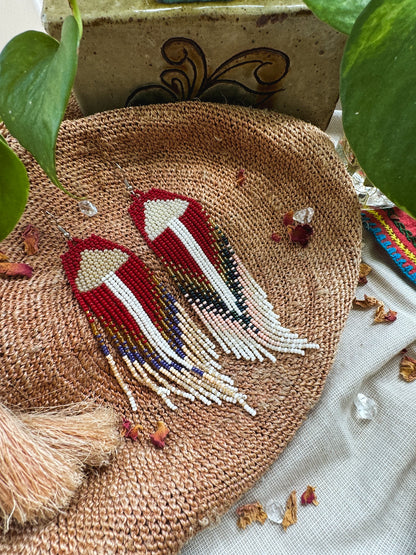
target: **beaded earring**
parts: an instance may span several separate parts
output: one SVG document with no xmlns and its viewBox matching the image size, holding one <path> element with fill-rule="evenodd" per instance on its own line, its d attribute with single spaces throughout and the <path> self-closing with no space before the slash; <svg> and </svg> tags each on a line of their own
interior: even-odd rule
<svg viewBox="0 0 416 555">
<path fill-rule="evenodd" d="M 238 358 L 263 361 L 265 357 L 276 363 L 276 357 L 269 351 L 275 351 L 305 355 L 305 349 L 319 349 L 318 345 L 300 337 L 281 325 L 280 321 L 267 297 L 266 293 L 254 279 L 238 257 L 225 235 L 195 199 L 157 189 L 152 189 L 145 193 L 134 191 L 132 204 L 129 209 L 130 215 L 150 248 L 159 256 L 173 280 L 225 353 L 232 353 Z"/>
<path fill-rule="evenodd" d="M 232 379 L 221 373 L 215 346 L 192 321 L 174 297 L 136 255 L 124 247 L 95 235 L 83 239 L 73 238 L 62 227 L 58 226 L 68 240 L 68 251 L 61 256 L 63 267 L 76 299 L 85 313 L 91 329 L 112 372 L 128 399 L 133 411 L 137 411 L 137 405 L 131 390 L 125 381 L 109 346 L 113 346 L 134 378 L 160 396 L 170 409 L 177 409 L 176 405 L 170 400 L 170 395 L 174 394 L 193 401 L 197 399 L 206 404 L 228 402 L 241 404 L 253 417 L 257 412 L 246 403 L 247 396 L 239 392 Z"/>
</svg>

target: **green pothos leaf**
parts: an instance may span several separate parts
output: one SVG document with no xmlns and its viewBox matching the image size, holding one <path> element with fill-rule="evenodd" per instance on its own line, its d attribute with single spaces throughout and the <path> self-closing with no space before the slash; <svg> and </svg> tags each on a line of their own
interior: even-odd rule
<svg viewBox="0 0 416 555">
<path fill-rule="evenodd" d="M 12 230 L 20 219 L 26 205 L 29 189 L 29 182 L 26 170 L 23 164 L 13 150 L 7 144 L 3 137 L 0 134 L 0 241 L 4 239 Z"/>
<path fill-rule="evenodd" d="M 416 126 L 416 46 L 415 38 L 416 12 L 414 0 L 372 0 L 357 20 L 347 42 L 341 69 L 341 94 L 344 130 L 358 161 L 370 180 L 398 205 L 416 216 L 416 163 L 415 148 Z"/>
<path fill-rule="evenodd" d="M 370 0 L 304 0 L 307 6 L 314 12 L 316 16 L 336 29 L 346 34 L 350 33 L 354 23 L 358 16 L 368 3 Z"/>
<path fill-rule="evenodd" d="M 0 114 L 10 132 L 26 149 L 30 151 L 49 177 L 58 187 L 63 188 L 60 183 L 56 174 L 55 159 L 55 146 L 58 133 L 75 77 L 77 65 L 79 43 L 82 31 L 82 24 L 76 4 L 73 0 L 72 5 L 75 15 L 68 16 L 63 24 L 60 42 L 41 32 L 29 31 L 14 37 L 6 46 L 0 54 Z"/>
</svg>

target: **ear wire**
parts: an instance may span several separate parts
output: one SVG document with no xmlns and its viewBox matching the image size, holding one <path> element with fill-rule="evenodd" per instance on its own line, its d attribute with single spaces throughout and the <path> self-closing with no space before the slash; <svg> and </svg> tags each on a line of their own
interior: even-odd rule
<svg viewBox="0 0 416 555">
<path fill-rule="evenodd" d="M 58 229 L 64 236 L 67 240 L 71 241 L 73 239 L 72 238 L 71 234 L 60 225 L 56 216 L 50 212 L 49 211 L 45 211 L 45 212 L 49 217 L 53 219 Z"/>
<path fill-rule="evenodd" d="M 134 197 L 138 198 L 140 197 L 140 193 L 136 192 L 134 188 L 129 182 L 124 175 L 124 172 L 120 165 L 118 163 L 114 163 L 121 172 L 123 176 L 123 181 L 129 194 Z"/>
</svg>

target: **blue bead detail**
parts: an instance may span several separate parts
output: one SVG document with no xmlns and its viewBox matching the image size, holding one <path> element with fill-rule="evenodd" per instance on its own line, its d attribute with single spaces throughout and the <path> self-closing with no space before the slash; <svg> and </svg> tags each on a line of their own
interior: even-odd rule
<svg viewBox="0 0 416 555">
<path fill-rule="evenodd" d="M 193 372 L 202 377 L 204 374 L 204 372 L 196 367 L 194 365 L 191 370 Z"/>
<path fill-rule="evenodd" d="M 183 368 L 182 366 L 174 361 L 171 361 L 171 366 L 177 370 L 181 372 L 182 372 Z"/>
</svg>

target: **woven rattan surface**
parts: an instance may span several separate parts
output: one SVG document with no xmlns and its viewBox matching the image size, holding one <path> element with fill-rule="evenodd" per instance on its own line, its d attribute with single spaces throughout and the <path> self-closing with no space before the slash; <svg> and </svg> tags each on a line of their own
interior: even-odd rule
<svg viewBox="0 0 416 555">
<path fill-rule="evenodd" d="M 86 195 L 97 207 L 100 214 L 90 219 L 80 214 L 76 202 L 52 185 L 28 155 L 18 148 L 27 165 L 31 183 L 30 202 L 16 230 L 0 245 L 10 258 L 32 264 L 35 273 L 30 280 L 6 279 L 0 282 L 1 313 L 0 326 L 1 368 L 0 401 L 21 408 L 62 404 L 88 397 L 113 404 L 122 415 L 130 416 L 129 405 L 109 371 L 62 271 L 59 255 L 66 250 L 65 240 L 44 212 L 50 209 L 71 234 L 85 239 L 92 232 L 124 245 L 138 254 L 173 289 L 158 261 L 147 247 L 128 215 L 129 200 L 117 162 L 132 185 L 143 190 L 156 186 L 185 194 L 199 200 L 228 236 L 236 251 L 266 291 L 281 317 L 282 324 L 319 343 L 321 349 L 307 352 L 305 357 L 277 353 L 277 363 L 238 361 L 229 356 L 222 356 L 223 369 L 248 396 L 248 402 L 258 410 L 253 419 L 239 405 L 208 406 L 181 400 L 178 412 L 170 412 L 158 397 L 143 389 L 125 374 L 140 404 L 137 420 L 146 430 L 153 431 L 157 420 L 163 420 L 171 430 L 164 450 L 155 449 L 144 432 L 138 442 L 127 441 L 110 467 L 91 474 L 68 511 L 46 525 L 14 529 L 0 540 L 0 553 L 176 553 L 187 539 L 222 513 L 265 472 L 290 440 L 321 393 L 353 298 L 358 272 L 361 227 L 357 202 L 350 181 L 325 133 L 305 123 L 274 113 L 194 102 L 119 110 L 63 123 L 57 146 L 58 173 L 64 186 L 77 196 Z M 309 206 L 315 207 L 314 236 L 306 248 L 291 243 L 281 221 L 284 212 Z M 19 234 L 29 222 L 41 229 L 40 255 L 25 258 Z M 236 183 L 239 168 L 245 169 L 245 183 Z M 272 232 L 283 236 L 279 243 L 271 239 Z"/>
</svg>

